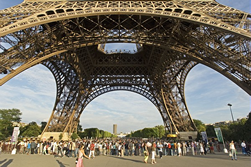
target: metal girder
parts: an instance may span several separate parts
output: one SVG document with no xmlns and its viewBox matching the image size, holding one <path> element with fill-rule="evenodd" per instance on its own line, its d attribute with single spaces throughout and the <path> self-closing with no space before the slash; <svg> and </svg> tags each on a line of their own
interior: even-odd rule
<svg viewBox="0 0 251 167">
<path fill-rule="evenodd" d="M 87 17 L 93 15 L 101 15 L 112 14 L 117 15 L 130 14 L 147 15 L 167 17 L 176 18 L 193 22 L 196 22 L 200 24 L 204 24 L 219 28 L 234 33 L 240 34 L 249 38 L 251 37 L 250 33 L 245 30 L 246 28 L 249 32 L 249 22 L 248 17 L 250 20 L 251 15 L 234 9 L 232 8 L 221 5 L 214 1 L 192 1 L 192 3 L 188 1 L 182 1 L 176 0 L 178 1 L 86 1 L 82 2 L 74 1 L 58 1 L 58 3 L 51 1 L 44 2 L 45 4 L 44 11 L 41 11 L 41 4 L 37 4 L 37 2 L 23 2 L 23 6 L 27 6 L 29 8 L 30 3 L 39 8 L 41 12 L 34 13 L 27 17 L 24 13 L 24 18 L 15 22 L 6 22 L 6 15 L 7 11 L 2 11 L 3 14 L 0 20 L 6 25 L 2 28 L 0 28 L 0 37 L 29 27 L 57 21 L 64 19 L 70 19 L 80 17 Z M 225 13 L 228 13 L 228 16 L 220 16 Z M 7 20 L 14 19 L 10 15 Z M 244 27 L 240 27 L 240 25 L 245 25 Z"/>
<path fill-rule="evenodd" d="M 94 99 L 100 95 L 114 90 L 128 90 L 139 94 L 150 100 L 160 112 L 165 126 L 171 132 L 195 131 L 196 129 L 186 103 L 184 91 L 184 87 L 187 74 L 196 64 L 201 63 L 217 71 L 231 80 L 251 95 L 251 88 L 250 23 L 251 15 L 247 13 L 220 4 L 212 0 L 198 0 L 148 1 L 88 1 L 26 0 L 19 5 L 0 11 L 0 73 L 6 73 L 5 77 L 0 80 L 0 86 L 26 69 L 40 63 L 49 68 L 55 77 L 57 88 L 57 96 L 53 111 L 44 132 L 58 131 L 71 133 L 76 129 L 80 116 L 87 105 Z M 138 46 L 137 51 L 104 51 L 105 43 L 134 43 Z"/>
</svg>

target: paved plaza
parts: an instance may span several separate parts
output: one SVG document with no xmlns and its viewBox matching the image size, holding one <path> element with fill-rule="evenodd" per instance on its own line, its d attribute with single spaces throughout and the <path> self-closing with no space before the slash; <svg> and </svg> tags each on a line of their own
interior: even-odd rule
<svg viewBox="0 0 251 167">
<path fill-rule="evenodd" d="M 149 163 L 144 165 L 142 156 L 134 156 L 130 157 L 126 156 L 125 157 L 107 156 L 98 156 L 94 159 L 89 160 L 84 158 L 84 166 L 87 167 L 140 167 L 149 166 L 160 167 L 164 166 L 169 167 L 251 167 L 251 157 L 247 156 L 239 155 L 237 161 L 232 161 L 227 154 L 218 153 L 216 154 L 209 154 L 205 156 L 183 156 L 179 157 L 175 156 L 174 157 L 168 156 L 164 156 L 162 159 L 156 158 L 157 163 L 153 165 Z M 75 167 L 75 158 L 71 158 L 65 157 L 62 158 L 49 155 L 20 155 L 0 154 L 0 166 L 3 167 Z M 148 161 L 150 162 L 150 158 Z"/>
</svg>

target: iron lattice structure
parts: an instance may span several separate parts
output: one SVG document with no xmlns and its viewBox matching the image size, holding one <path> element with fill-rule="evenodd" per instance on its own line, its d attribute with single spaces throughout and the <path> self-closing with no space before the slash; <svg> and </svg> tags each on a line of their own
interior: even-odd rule
<svg viewBox="0 0 251 167">
<path fill-rule="evenodd" d="M 54 74 L 57 86 L 57 95 L 53 111 L 44 132 L 72 132 L 76 129 L 79 118 L 86 106 L 98 96 L 111 91 L 124 90 L 135 92 L 149 99 L 157 108 L 162 116 L 165 127 L 172 132 L 197 131 L 185 101 L 184 87 L 186 78 L 190 70 L 199 63 L 207 66 L 220 73 L 235 83 L 251 96 L 251 71 L 250 42 L 251 37 L 250 26 L 251 15 L 247 13 L 220 4 L 213 0 L 177 0 L 155 1 L 96 1 L 74 0 L 24 0 L 24 2 L 16 6 L 0 11 L 0 72 L 7 75 L 0 80 L 0 86 L 23 71 L 37 64 L 43 64 Z M 109 51 L 104 48 L 107 43 L 134 43 L 137 47 L 136 51 L 119 50 Z"/>
</svg>

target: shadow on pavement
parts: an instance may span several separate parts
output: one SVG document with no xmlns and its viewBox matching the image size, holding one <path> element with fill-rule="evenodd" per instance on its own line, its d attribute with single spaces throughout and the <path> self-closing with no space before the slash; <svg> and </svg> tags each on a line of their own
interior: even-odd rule
<svg viewBox="0 0 251 167">
<path fill-rule="evenodd" d="M 141 163 L 143 163 L 143 157 L 141 162 L 141 160 L 139 160 L 131 159 L 123 157 L 110 156 L 113 158 L 119 159 L 123 160 L 136 162 Z"/>
<path fill-rule="evenodd" d="M 13 159 L 8 160 L 5 164 L 4 162 L 3 166 L 2 164 L 1 167 L 8 167 L 8 165 L 10 165 L 13 161 Z M 6 159 L 5 160 L 6 162 Z M 1 162 L 2 162 L 2 161 L 1 160 Z"/>
<path fill-rule="evenodd" d="M 217 152 L 216 154 L 199 155 L 194 156 L 188 155 L 187 157 L 201 158 L 204 159 L 216 159 L 227 160 L 231 160 L 231 157 L 228 156 L 228 154 L 218 154 L 217 156 Z M 244 161 L 250 161 L 250 159 L 246 156 L 247 157 L 240 155 L 237 154 L 237 158 L 240 159 L 242 159 Z M 226 155 L 224 156 L 218 156 L 220 155 Z"/>
<path fill-rule="evenodd" d="M 58 167 L 66 167 L 63 163 L 58 160 L 55 161 L 61 166 Z M 67 166 L 71 166 L 69 165 L 67 164 Z"/>
<path fill-rule="evenodd" d="M 0 161 L 0 164 L 2 164 L 8 159 L 3 159 L 5 160 Z"/>
</svg>

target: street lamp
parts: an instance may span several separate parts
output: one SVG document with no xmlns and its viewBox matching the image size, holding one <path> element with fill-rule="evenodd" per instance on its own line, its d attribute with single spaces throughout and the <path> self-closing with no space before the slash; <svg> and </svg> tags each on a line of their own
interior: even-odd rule
<svg viewBox="0 0 251 167">
<path fill-rule="evenodd" d="M 233 122 L 234 122 L 234 119 L 231 107 L 233 105 L 229 103 L 228 105 L 230 108 L 230 110 Z"/>
</svg>

